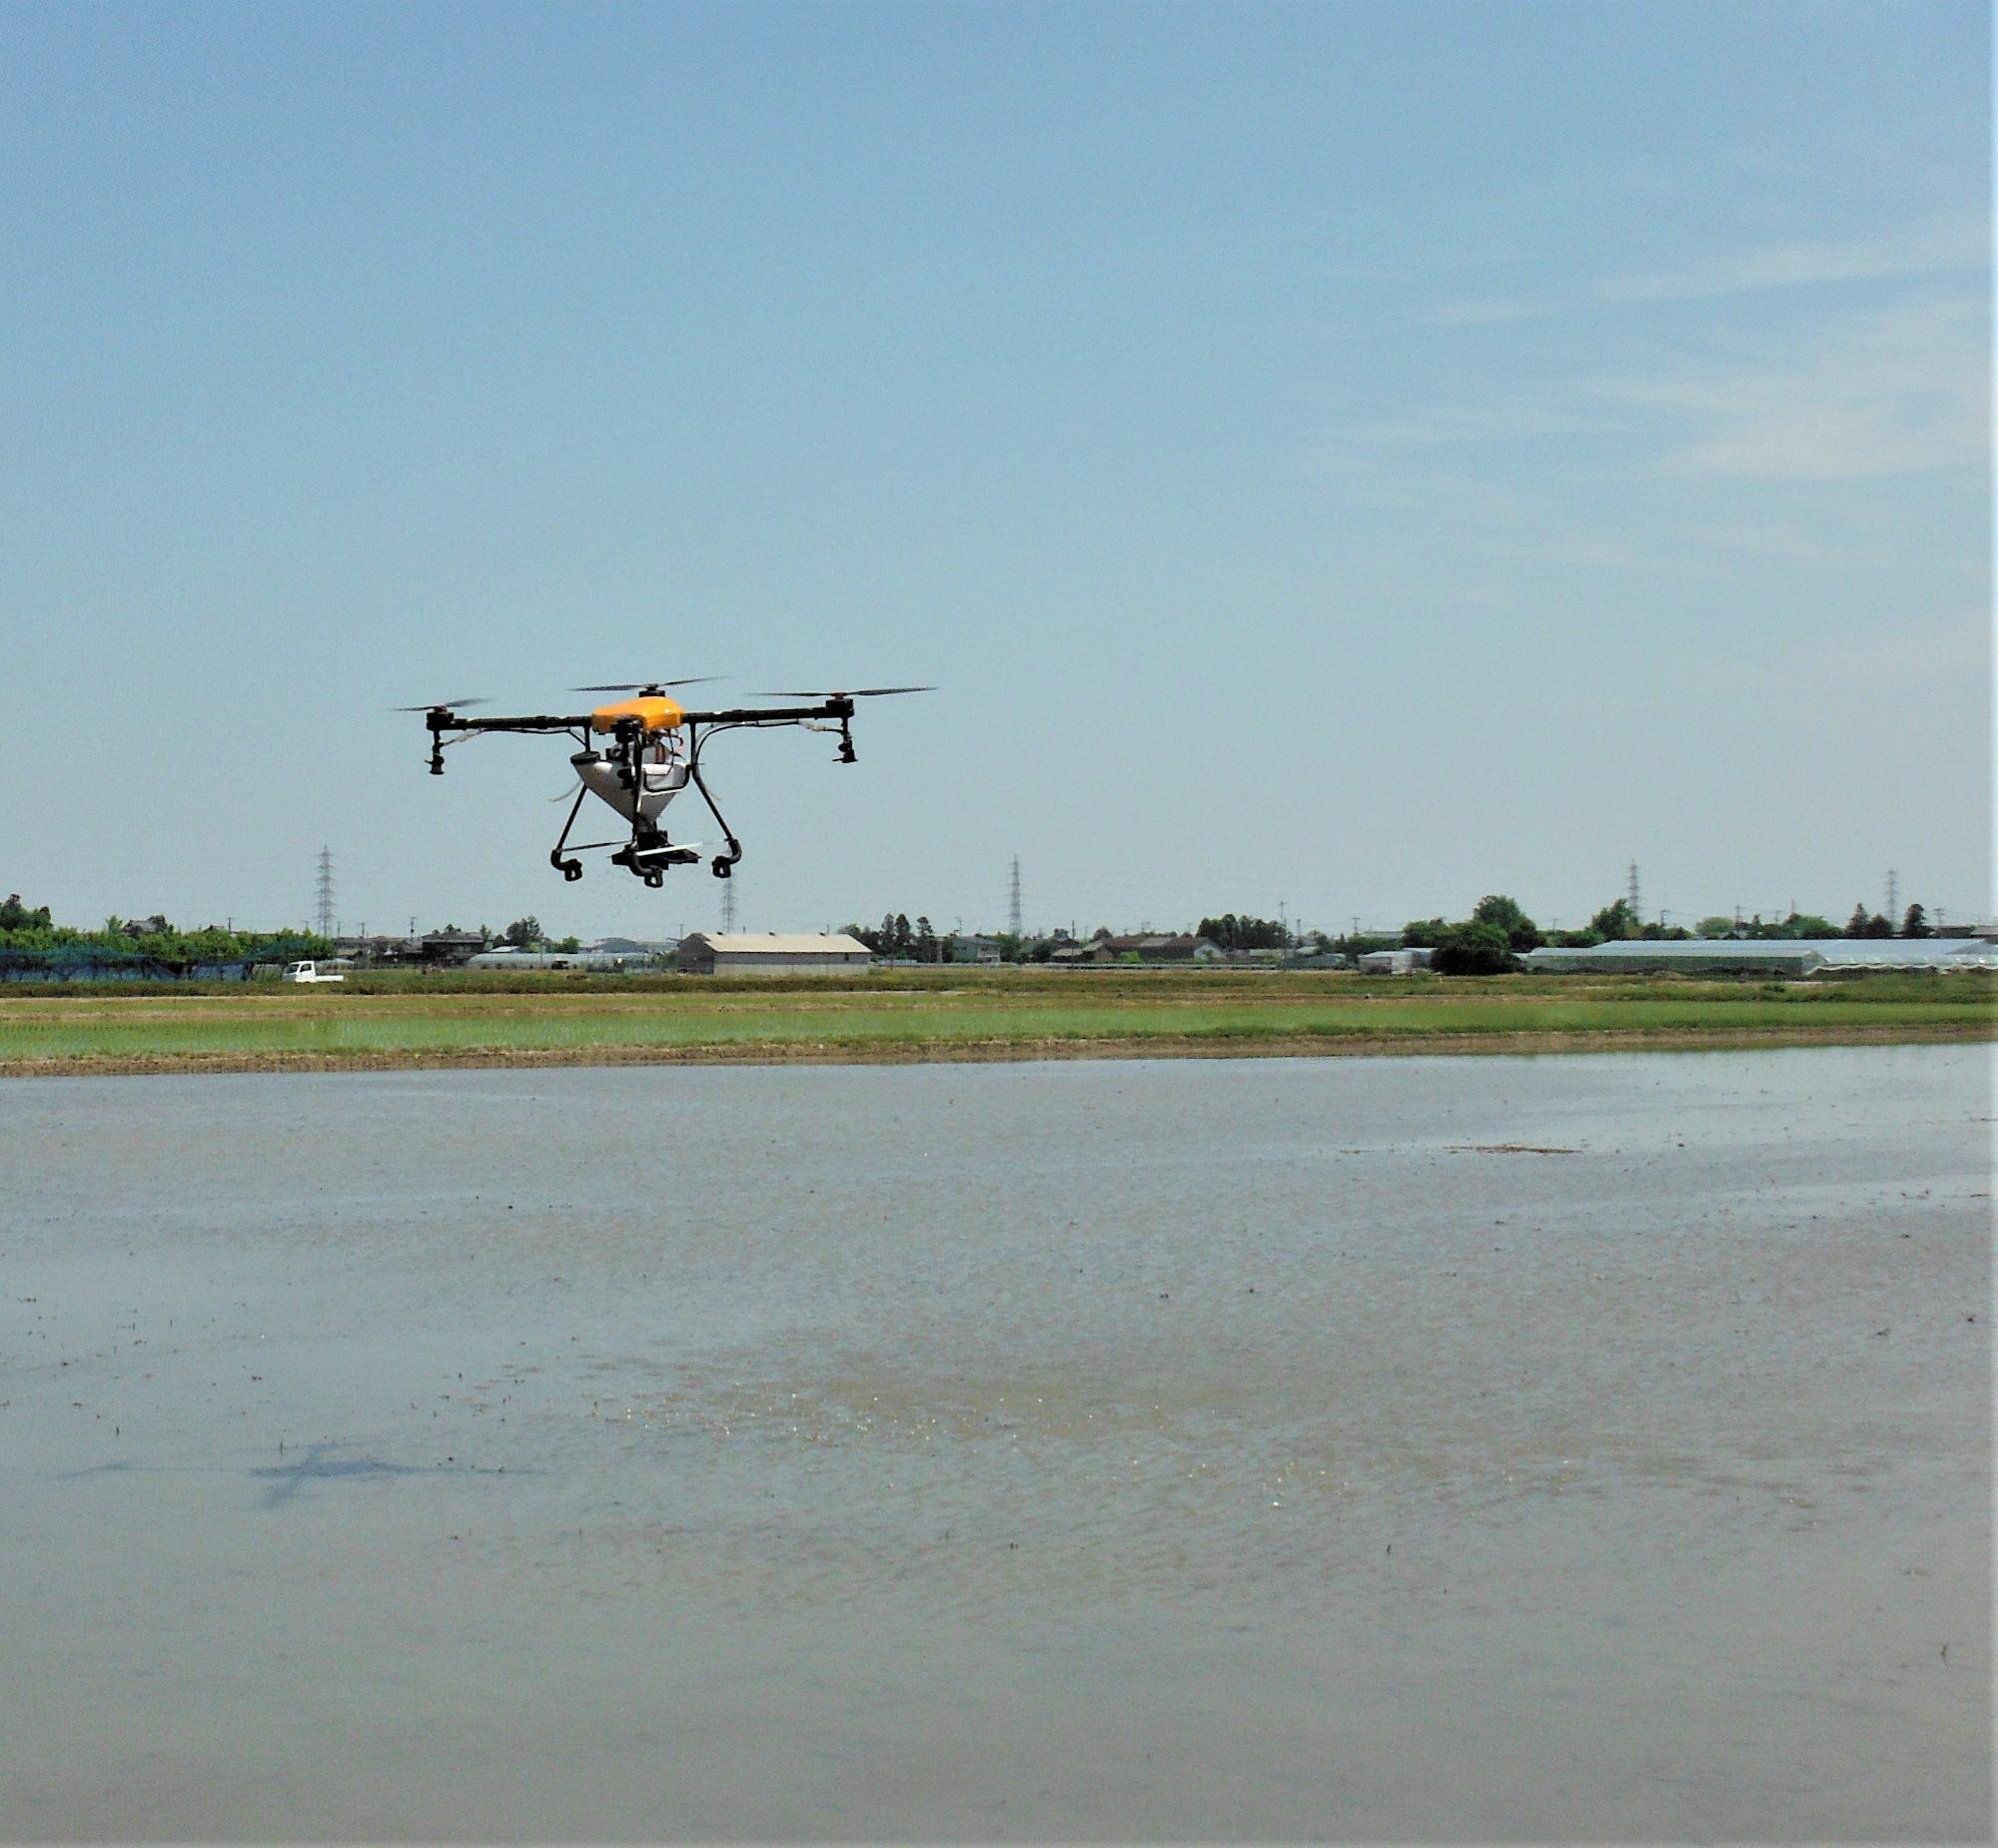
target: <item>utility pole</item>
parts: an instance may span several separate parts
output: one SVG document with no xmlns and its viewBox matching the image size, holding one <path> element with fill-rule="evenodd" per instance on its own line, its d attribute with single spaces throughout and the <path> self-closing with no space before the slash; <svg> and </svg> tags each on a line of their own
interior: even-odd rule
<svg viewBox="0 0 1998 1848">
<path fill-rule="evenodd" d="M 321 937 L 331 938 L 335 929 L 334 906 L 334 884 L 330 846 L 323 846 L 319 859 L 319 869 L 317 883 L 317 911 L 318 933 Z"/>
</svg>

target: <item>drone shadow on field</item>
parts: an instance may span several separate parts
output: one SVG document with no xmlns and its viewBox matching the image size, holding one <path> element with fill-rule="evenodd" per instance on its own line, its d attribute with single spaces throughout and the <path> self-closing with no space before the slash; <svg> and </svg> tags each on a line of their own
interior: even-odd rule
<svg viewBox="0 0 1998 1848">
<path fill-rule="evenodd" d="M 458 1464 L 454 1460 L 428 1466 L 403 1464 L 372 1456 L 338 1454 L 351 1446 L 340 1440 L 323 1440 L 308 1445 L 294 1457 L 275 1464 L 236 1469 L 210 1465 L 152 1465 L 129 1461 L 106 1463 L 62 1473 L 59 1479 L 74 1480 L 111 1474 L 140 1473 L 217 1473 L 246 1476 L 269 1484 L 259 1504 L 268 1510 L 288 1505 L 313 1484 L 354 1478 L 407 1476 L 535 1474 L 539 1471 Z"/>
</svg>

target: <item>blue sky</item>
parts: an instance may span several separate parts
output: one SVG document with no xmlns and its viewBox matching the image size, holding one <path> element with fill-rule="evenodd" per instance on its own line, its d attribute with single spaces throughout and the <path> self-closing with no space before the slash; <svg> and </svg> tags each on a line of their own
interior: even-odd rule
<svg viewBox="0 0 1998 1848">
<path fill-rule="evenodd" d="M 565 886 L 545 866 L 566 770 L 560 741 L 490 740 L 427 778 L 420 726 L 386 707 L 471 693 L 541 711 L 577 682 L 714 672 L 727 698 L 770 687 L 936 681 L 944 690 L 867 712 L 853 769 L 802 734 L 727 740 L 710 763 L 747 852 L 738 896 L 745 925 L 804 927 L 899 910 L 997 924 L 1017 853 L 1030 924 L 1181 923 L 1226 908 L 1339 924 L 1464 911 L 1491 889 L 1569 924 L 1618 893 L 1634 856 L 1652 911 L 1879 906 L 1884 883 L 1960 917 L 1990 908 L 1989 23 L 1972 4 L 1496 4 L 13 7 L 0 14 L 0 232 L 12 262 L 0 333 L 0 621 L 7 645 L 0 882 L 76 921 L 162 909 L 182 921 L 303 918 L 327 842 L 346 925 L 539 918 L 586 935 L 711 926 L 721 888 L 703 873 L 650 893 L 608 870 Z"/>
</svg>

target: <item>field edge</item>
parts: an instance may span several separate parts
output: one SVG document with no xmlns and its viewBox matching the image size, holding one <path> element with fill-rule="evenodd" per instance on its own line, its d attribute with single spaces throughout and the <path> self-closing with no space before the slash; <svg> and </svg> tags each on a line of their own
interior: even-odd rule
<svg viewBox="0 0 1998 1848">
<path fill-rule="evenodd" d="M 1840 1046 L 1998 1043 L 1998 1022 L 1824 1027 L 1493 1032 L 1275 1036 L 1270 1038 L 1150 1036 L 987 1040 L 776 1042 L 674 1046 L 608 1045 L 565 1048 L 494 1048 L 75 1056 L 0 1060 L 0 1078 L 52 1078 L 573 1067 L 981 1064 L 1167 1058 L 1235 1059 L 1452 1056 L 1534 1056 L 1645 1051 L 1738 1051 Z"/>
</svg>

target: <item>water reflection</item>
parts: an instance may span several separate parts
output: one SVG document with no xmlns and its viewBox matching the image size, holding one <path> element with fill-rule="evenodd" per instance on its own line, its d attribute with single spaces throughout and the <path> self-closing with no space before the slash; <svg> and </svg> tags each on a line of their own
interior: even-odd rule
<svg viewBox="0 0 1998 1848">
<path fill-rule="evenodd" d="M 259 1503 L 266 1509 L 288 1505 L 310 1484 L 350 1479 L 408 1476 L 506 1475 L 504 1464 L 486 1468 L 457 1462 L 455 1456 L 427 1465 L 404 1464 L 376 1457 L 340 1454 L 351 1446 L 341 1440 L 324 1440 L 307 1445 L 283 1462 L 239 1469 L 198 1465 L 147 1464 L 128 1458 L 57 1472 L 57 1480 L 76 1481 L 127 1474 L 238 1474 L 273 1483 Z M 531 1475 L 535 1471 L 516 1469 L 514 1474 Z"/>
</svg>

